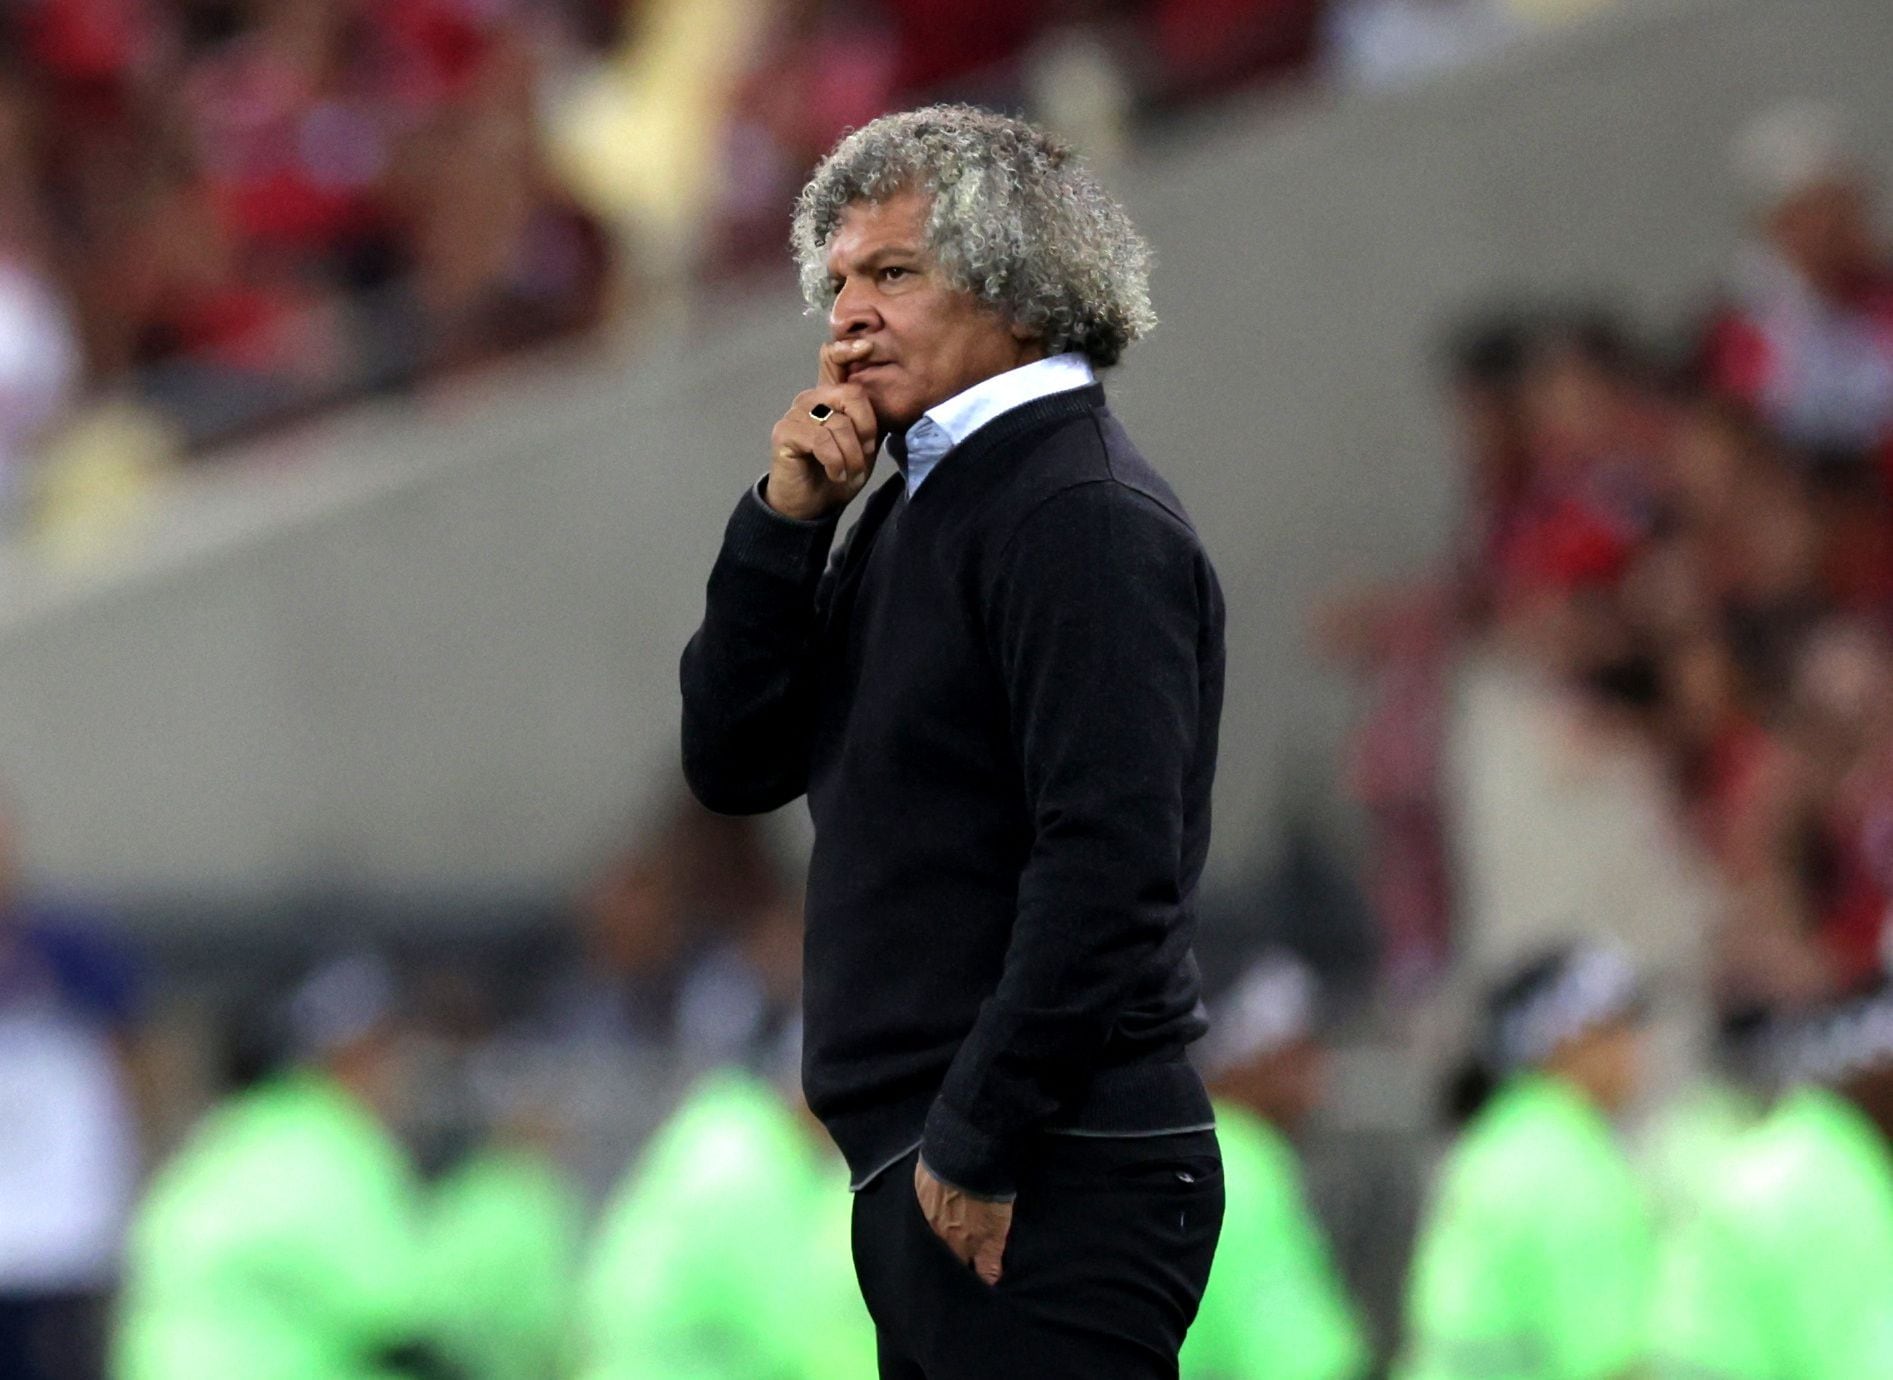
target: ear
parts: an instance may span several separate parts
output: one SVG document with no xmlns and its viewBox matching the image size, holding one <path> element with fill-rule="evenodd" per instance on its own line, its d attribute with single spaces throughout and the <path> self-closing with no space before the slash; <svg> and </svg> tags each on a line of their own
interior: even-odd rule
<svg viewBox="0 0 1893 1380">
<path fill-rule="evenodd" d="M 1008 329 L 1013 338 L 1021 343 L 1034 342 L 1042 342 L 1042 332 L 1014 321 L 1009 324 Z"/>
</svg>

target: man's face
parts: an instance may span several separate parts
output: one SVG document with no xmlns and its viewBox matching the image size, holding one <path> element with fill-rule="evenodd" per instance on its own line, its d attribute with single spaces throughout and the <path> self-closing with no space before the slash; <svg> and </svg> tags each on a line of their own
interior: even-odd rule
<svg viewBox="0 0 1893 1380">
<path fill-rule="evenodd" d="M 1040 357 L 1045 353 L 1037 339 L 1014 329 L 999 313 L 946 281 L 925 241 L 930 198 L 905 191 L 878 203 L 858 202 L 845 209 L 828 247 L 827 264 L 834 296 L 830 314 L 830 330 L 835 340 L 866 340 L 871 348 L 865 358 L 848 366 L 847 381 L 865 389 L 883 433 L 906 430 L 929 409 L 984 380 Z"/>
</svg>

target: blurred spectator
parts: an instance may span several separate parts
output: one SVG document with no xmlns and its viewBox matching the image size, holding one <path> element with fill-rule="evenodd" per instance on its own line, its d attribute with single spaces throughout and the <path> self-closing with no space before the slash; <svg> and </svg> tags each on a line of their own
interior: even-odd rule
<svg viewBox="0 0 1893 1380">
<path fill-rule="evenodd" d="M 1843 116 L 1832 108 L 1810 103 L 1784 106 L 1763 114 L 1744 130 L 1735 147 L 1736 170 L 1752 211 L 1757 240 L 1744 252 L 1730 283 L 1731 300 L 1711 329 L 1706 347 L 1708 372 L 1715 386 L 1754 408 L 1806 455 L 1893 464 L 1893 284 L 1871 223 L 1870 194 L 1851 149 Z"/>
<path fill-rule="evenodd" d="M 677 1027 L 678 1056 L 687 1069 L 705 1069 L 732 1063 L 756 1069 L 799 1017 L 803 925 L 800 909 L 785 896 L 769 900 L 760 910 L 739 920 L 736 933 L 693 964 L 680 993 Z"/>
<path fill-rule="evenodd" d="M 378 959 L 358 955 L 322 965 L 296 990 L 282 1017 L 288 1067 L 216 1108 L 149 1187 L 132 1235 L 113 1372 L 125 1380 L 200 1380 L 207 1376 L 275 1376 L 290 1380 L 417 1380 L 443 1374 L 427 1337 L 419 1188 L 410 1160 L 390 1129 L 408 1094 L 400 993 L 391 970 Z"/>
<path fill-rule="evenodd" d="M 1482 59 L 1506 47 L 1526 29 L 1502 0 L 1337 0 L 1329 21 L 1329 67 L 1340 80 L 1352 86 L 1387 88 L 1409 85 Z"/>
<path fill-rule="evenodd" d="M 410 1001 L 422 1030 L 401 1123 L 427 1183 L 422 1235 L 424 1312 L 430 1333 L 457 1380 L 544 1380 L 566 1373 L 578 1259 L 586 1210 L 583 1189 L 564 1161 L 573 1149 L 568 1111 L 557 1098 L 562 1085 L 507 1027 L 506 1008 L 525 984 L 516 958 L 498 954 L 499 971 L 466 961 L 429 964 Z M 600 1093 L 636 1094 L 636 1088 L 603 1088 Z"/>
<path fill-rule="evenodd" d="M 543 1070 L 551 1099 L 569 1137 L 569 1159 L 592 1203 L 601 1199 L 622 1172 L 627 1156 L 657 1128 L 675 1097 L 677 1076 L 671 1053 L 678 987 L 688 937 L 675 865 L 659 848 L 639 846 L 616 857 L 586 889 L 578 904 L 579 954 L 550 984 L 538 1006 L 507 1038 L 521 1059 Z"/>
<path fill-rule="evenodd" d="M 1291 77 L 1303 72 L 1315 62 L 1322 37 L 1322 21 L 1329 7 L 1328 0 L 1158 0 L 1149 7 L 1140 32 L 1140 45 L 1156 65 L 1153 99 L 1170 104 L 1203 97 L 1243 82 Z"/>
<path fill-rule="evenodd" d="M 1526 964 L 1495 990 L 1488 1004 L 1479 1060 L 1497 1090 L 1474 1115 L 1451 1153 L 1419 1245 L 1409 1294 L 1407 1355 L 1397 1374 L 1408 1380 L 1466 1380 L 1498 1374 L 1541 1380 L 1629 1375 L 1643 1362 L 1655 1243 L 1642 1194 L 1612 1123 L 1637 1097 L 1640 1080 L 1642 991 L 1627 958 L 1611 948 L 1570 946 Z"/>
<path fill-rule="evenodd" d="M 215 441 L 349 396 L 403 384 L 594 323 L 605 305 L 609 254 L 598 232 L 544 170 L 536 114 L 541 81 L 538 7 L 509 0 L 412 0 L 396 6 L 320 0 L 156 4 L 135 0 L 32 0 L 9 17 L 24 60 L 0 138 L 0 202 L 21 201 L 54 226 L 52 262 L 27 262 L 69 284 L 94 385 L 126 383 L 173 415 L 192 443 Z M 11 281 L 0 277 L 0 326 L 26 319 Z M 76 350 L 36 355 L 51 378 Z M 0 264 L 17 258 L 10 229 L 0 232 Z M 25 411 L 8 415 L 9 428 L 35 420 Z"/>
<path fill-rule="evenodd" d="M 554 1090 L 547 1093 L 570 1141 L 569 1158 L 595 1201 L 620 1179 L 627 1156 L 657 1128 L 690 1078 L 730 1060 L 751 1065 L 773 1048 L 799 1007 L 801 915 L 796 897 L 784 886 L 758 820 L 714 816 L 690 799 L 679 798 L 655 829 L 621 852 L 586 889 L 577 907 L 582 930 L 578 955 L 552 982 L 532 1014 L 504 1037 L 517 1059 L 538 1065 Z"/>
<path fill-rule="evenodd" d="M 626 1380 L 647 1375 L 743 1380 L 765 1375 L 790 1380 L 866 1380 L 877 1372 L 874 1332 L 853 1274 L 846 1169 L 822 1130 L 801 1105 L 792 1039 L 768 1080 L 730 1068 L 702 1081 L 644 1153 L 606 1209 L 583 1285 L 577 1374 L 584 1380 Z"/>
<path fill-rule="evenodd" d="M 0 78 L 0 530 L 13 523 L 23 503 L 27 467 L 41 438 L 75 394 L 83 361 L 74 325 L 47 263 L 45 235 L 32 177 L 22 95 Z"/>
<path fill-rule="evenodd" d="M 1837 622 L 1812 635 L 1800 655 L 1779 743 L 1759 767 L 1753 787 L 1734 822 L 1730 865 L 1737 909 L 1727 961 L 1733 982 L 1759 999 L 1798 1002 L 1879 970 L 1884 960 L 1888 909 L 1893 900 L 1893 735 L 1893 656 L 1883 636 L 1868 627 Z"/>
<path fill-rule="evenodd" d="M 740 156 L 747 143 L 739 133 L 725 133 L 729 150 L 717 149 L 718 131 L 742 127 L 730 114 L 738 85 L 755 52 L 777 32 L 775 0 L 649 0 L 626 8 L 622 34 L 598 64 L 572 73 L 554 92 L 550 147 L 555 166 L 587 207 L 608 224 L 642 270 L 673 286 L 703 267 L 704 246 L 697 240 L 722 197 L 744 204 L 748 179 Z M 801 82 L 827 78 L 791 70 L 781 74 Z M 776 206 L 779 240 L 787 197 Z M 764 169 L 771 190 L 781 174 Z M 719 175 L 719 154 L 731 164 Z M 774 151 L 763 148 L 758 155 L 772 160 Z M 792 94 L 783 105 L 798 106 Z"/>
<path fill-rule="evenodd" d="M 481 1147 L 458 1164 L 430 1191 L 424 1238 L 429 1299 L 426 1311 L 441 1353 L 462 1380 L 544 1380 L 566 1373 L 582 1216 L 581 1196 L 554 1159 L 531 1140 L 512 1134 Z"/>
<path fill-rule="evenodd" d="M 1715 1182 L 1777 1101 L 1784 1084 L 1777 1054 L 1784 1024 L 1781 1013 L 1756 1004 L 1726 1004 L 1716 1021 L 1704 1070 L 1661 1106 L 1638 1148 L 1638 1163 L 1650 1191 L 1652 1207 L 1668 1244 L 1678 1232 L 1690 1231 L 1702 1213 L 1711 1208 Z"/>
<path fill-rule="evenodd" d="M 1447 568 L 1438 579 L 1360 591 L 1331 599 L 1317 609 L 1312 629 L 1317 651 L 1359 677 L 1367 685 L 1368 705 L 1351 734 L 1345 758 L 1348 790 L 1367 810 L 1372 832 L 1367 872 L 1382 943 L 1383 976 L 1393 990 L 1412 991 L 1437 973 L 1449 957 L 1453 895 L 1440 774 L 1447 719 L 1451 661 L 1460 634 L 1482 629 L 1500 595 L 1500 571 L 1527 513 L 1533 469 L 1520 393 L 1532 337 L 1521 314 L 1508 310 L 1477 317 L 1456 330 L 1446 349 L 1448 386 L 1465 477 L 1466 508 Z"/>
<path fill-rule="evenodd" d="M 810 164 L 843 132 L 897 106 L 960 98 L 1008 108 L 1033 101 L 1103 160 L 1121 151 L 1130 117 L 1309 68 L 1322 44 L 1326 0 L 670 0 L 407 0 L 397 5 L 345 0 L 26 0 L 0 15 L 0 42 L 19 57 L 0 122 L 0 201 L 52 226 L 47 243 L 22 249 L 11 226 L 0 226 L 0 391 L 18 395 L 0 426 L 0 478 L 80 385 L 153 403 L 199 448 L 366 393 L 400 388 L 598 324 L 614 306 L 666 302 L 700 278 L 747 270 L 778 249 L 787 204 Z M 1514 9 L 1575 8 L 1584 0 L 1347 0 L 1334 23 L 1335 67 L 1372 82 L 1399 80 L 1494 47 L 1521 26 Z"/>
<path fill-rule="evenodd" d="M 28 893 L 14 824 L 0 801 L 0 1094 L 7 1106 L 0 1118 L 0 1374 L 25 1380 L 78 1380 L 97 1375 L 105 1300 L 115 1280 L 122 1230 L 140 1164 L 128 1064 L 136 1006 L 134 972 L 124 955 L 81 913 Z"/>
<path fill-rule="evenodd" d="M 1792 1090 L 1710 1179 L 1700 1212 L 1684 1225 L 1670 1245 L 1657 1299 L 1654 1376 L 1666 1380 L 1709 1375 L 1758 1380 L 1826 1380 L 1893 1373 L 1893 1326 L 1889 1326 L 1889 1281 L 1893 1281 L 1893 989 L 1883 983 L 1820 1012 L 1788 1043 L 1795 1075 L 1807 1084 Z"/>
<path fill-rule="evenodd" d="M 1664 418 L 1644 384 L 1638 351 L 1608 314 L 1585 313 L 1556 317 L 1533 331 L 1520 376 L 1518 398 L 1529 478 L 1496 560 L 1500 615 L 1557 613 L 1560 630 L 1576 638 L 1555 647 L 1575 670 L 1597 667 L 1612 656 L 1605 595 L 1626 571 L 1640 543 L 1652 533 L 1657 517 L 1657 491 Z"/>
<path fill-rule="evenodd" d="M 1525 368 L 1533 337 L 1533 321 L 1521 309 L 1505 308 L 1481 313 L 1458 325 L 1444 345 L 1447 388 L 1459 458 L 1464 470 L 1463 490 L 1466 506 L 1455 540 L 1453 579 L 1456 604 L 1476 628 L 1489 615 L 1496 593 L 1490 582 L 1509 543 L 1531 480 L 1530 449 L 1521 398 Z"/>
<path fill-rule="evenodd" d="M 1309 1207 L 1293 1135 L 1324 1098 L 1324 1052 L 1317 1040 L 1316 980 L 1300 961 L 1281 953 L 1255 961 L 1215 1011 L 1212 1040 L 1206 1054 L 1227 1196 L 1223 1233 L 1208 1289 L 1182 1350 L 1181 1371 L 1186 1380 L 1351 1380 L 1366 1373 L 1369 1360 L 1364 1332 L 1337 1274 L 1325 1236 Z"/>
</svg>

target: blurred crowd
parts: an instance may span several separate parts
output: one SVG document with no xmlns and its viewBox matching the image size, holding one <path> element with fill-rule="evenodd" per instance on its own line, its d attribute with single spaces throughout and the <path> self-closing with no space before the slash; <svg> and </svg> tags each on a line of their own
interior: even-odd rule
<svg viewBox="0 0 1893 1380">
<path fill-rule="evenodd" d="M 1375 822 L 1375 889 L 1398 969 L 1435 971 L 1450 951 L 1453 903 L 1439 785 L 1448 675 L 1457 654 L 1472 645 L 1507 655 L 1574 696 L 1599 734 L 1644 745 L 1664 765 L 1680 839 L 1711 865 L 1722 893 L 1712 984 L 1727 1004 L 1792 1002 L 1837 990 L 1882 970 L 1893 934 L 1893 472 L 1893 273 L 1873 220 L 1873 197 L 1837 111 L 1797 104 L 1762 115 L 1740 137 L 1732 169 L 1747 193 L 1753 232 L 1715 302 L 1671 340 L 1640 340 L 1622 317 L 1601 309 L 1524 305 L 1479 315 L 1448 344 L 1447 371 L 1468 500 L 1451 568 L 1419 594 L 1336 601 L 1318 621 L 1324 647 L 1365 670 L 1375 695 L 1352 752 L 1351 783 Z"/>
<path fill-rule="evenodd" d="M 25 877 L 16 825 L 0 821 L 0 1089 L 13 1114 L 0 1119 L 0 1372 L 20 1380 L 183 1380 L 242 1375 L 294 1380 L 869 1380 L 876 1372 L 874 1335 L 853 1277 L 846 1168 L 799 1093 L 800 907 L 757 820 L 718 818 L 682 801 L 572 897 L 566 941 L 506 957 L 328 933 L 273 979 L 244 976 L 214 1001 L 195 1082 L 154 1040 L 169 1020 L 149 990 L 164 971 L 127 947 L 104 915 L 49 896 Z M 1292 1136 L 1324 1100 L 1324 997 L 1314 973 L 1289 953 L 1267 952 L 1219 997 L 1217 1037 L 1203 1052 L 1231 1177 L 1229 1242 L 1192 1344 L 1192 1378 L 1362 1374 L 1371 1343 L 1306 1194 Z M 1276 1300 L 1260 1327 L 1254 1299 L 1265 1290 Z"/>
<path fill-rule="evenodd" d="M 10 833 L 0 837 L 0 1171 L 0 1371 L 19 1380 L 189 1380 L 233 1374 L 312 1380 L 866 1380 L 876 1373 L 874 1334 L 852 1274 L 846 1168 L 799 1094 L 799 914 L 755 825 L 682 807 L 574 897 L 572 943 L 499 963 L 327 934 L 277 983 L 244 982 L 213 1025 L 223 1058 L 188 1110 L 170 1106 L 140 966 L 96 914 L 50 899 L 23 881 Z M 1227 1205 L 1216 1265 L 1181 1360 L 1184 1380 L 1860 1380 L 1893 1363 L 1893 984 L 1880 984 L 1724 1026 L 1715 1059 L 1682 1094 L 1653 1105 L 1646 1036 L 1652 989 L 1624 951 L 1576 941 L 1528 957 L 1488 992 L 1448 1106 L 1450 1142 L 1419 1226 L 1375 1222 L 1363 1261 L 1316 1187 L 1333 1052 L 1347 1005 L 1301 956 L 1264 946 L 1211 994 L 1212 1034 L 1193 1054 L 1214 1097 Z M 1379 1273 L 1393 1275 L 1395 1298 L 1372 1297 Z"/>
<path fill-rule="evenodd" d="M 1369 85 L 1395 84 L 1463 63 L 1605 0 L 503 0 L 23 0 L 0 11 L 0 523 L 63 529 L 120 513 L 145 480 L 186 455 L 338 402 L 418 386 L 611 319 L 657 311 L 692 284 L 779 262 L 787 208 L 807 171 L 843 131 L 891 108 L 947 97 L 1033 110 L 1107 162 L 1149 118 L 1231 88 L 1315 72 Z"/>
<path fill-rule="evenodd" d="M 849 1375 L 820 1361 L 860 1330 L 846 1243 L 846 1174 L 799 1095 L 800 905 L 757 821 L 722 819 L 685 804 L 599 868 L 562 909 L 564 928 L 501 951 L 341 929 L 241 972 L 181 975 L 174 960 L 130 946 L 106 913 L 47 893 L 27 877 L 18 823 L 0 816 L 0 1233 L 0 1373 L 23 1380 L 129 1377 L 452 1377 Z M 785 1326 L 814 1307 L 842 1314 L 835 1327 Z M 774 1257 L 755 1254 L 769 1228 Z"/>
</svg>

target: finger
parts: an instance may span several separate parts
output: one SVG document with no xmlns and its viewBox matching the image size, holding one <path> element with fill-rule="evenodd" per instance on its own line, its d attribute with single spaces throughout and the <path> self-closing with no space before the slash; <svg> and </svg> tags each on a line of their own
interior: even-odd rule
<svg viewBox="0 0 1893 1380">
<path fill-rule="evenodd" d="M 842 453 L 851 478 L 865 478 L 869 465 L 864 449 L 853 427 L 845 416 L 833 417 L 824 424 L 824 430 L 833 437 Z"/>
<path fill-rule="evenodd" d="M 865 453 L 872 457 L 878 450 L 878 421 L 863 389 L 850 385 L 838 391 L 831 401 L 831 405 L 846 415 L 851 423 Z"/>
<path fill-rule="evenodd" d="M 833 483 L 842 484 L 849 480 L 849 472 L 846 459 L 840 447 L 838 432 L 833 428 L 810 422 L 813 433 L 808 442 L 809 452 Z"/>
<path fill-rule="evenodd" d="M 867 354 L 869 347 L 868 341 L 856 339 L 829 343 L 823 346 L 820 355 L 819 378 L 823 385 L 840 385 L 844 382 L 846 365 Z"/>
<path fill-rule="evenodd" d="M 973 1267 L 980 1279 L 989 1286 L 997 1285 L 1002 1276 L 1002 1263 L 1004 1247 L 1004 1237 L 987 1240 L 978 1247 L 974 1254 Z"/>
</svg>

